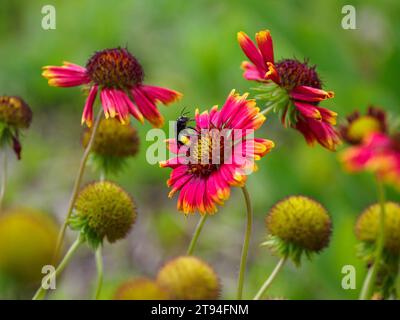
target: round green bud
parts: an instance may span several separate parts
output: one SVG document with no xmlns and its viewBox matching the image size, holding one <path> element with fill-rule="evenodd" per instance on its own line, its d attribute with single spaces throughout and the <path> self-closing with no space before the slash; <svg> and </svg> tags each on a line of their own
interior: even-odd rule
<svg viewBox="0 0 400 320">
<path fill-rule="evenodd" d="M 135 206 L 133 201 L 129 194 L 120 187 L 114 183 L 109 181 L 102 181 L 89 184 L 81 190 L 75 203 L 73 214 L 69 222 L 72 229 L 76 229 L 80 230 L 82 235 L 86 237 L 86 240 L 95 247 L 103 242 L 104 237 L 111 243 L 126 237 L 135 221 L 137 216 Z"/>
<path fill-rule="evenodd" d="M 393 202 L 386 202 L 385 207 L 385 249 L 390 253 L 397 256 L 400 254 L 400 204 Z M 355 231 L 357 237 L 360 241 L 368 243 L 375 243 L 379 235 L 380 215 L 381 209 L 379 204 L 373 204 L 361 213 L 356 222 Z"/>
<path fill-rule="evenodd" d="M 58 227 L 52 218 L 40 211 L 24 208 L 17 208 L 1 213 L 0 219 L 0 271 L 11 276 L 14 279 L 22 283 L 31 284 L 40 280 L 44 276 L 41 272 L 43 266 L 51 263 L 54 254 L 58 231 Z"/>
<path fill-rule="evenodd" d="M 332 225 L 330 216 L 324 207 L 316 201 L 304 196 L 291 196 L 282 200 L 273 206 L 266 218 L 266 226 L 270 234 L 278 238 L 285 243 L 310 253 L 314 252 L 318 252 L 328 245 L 330 238 Z"/>
<path fill-rule="evenodd" d="M 29 127 L 31 123 L 32 119 L 32 112 L 28 105 L 24 101 L 24 100 L 19 97 L 13 96 L 0 96 L 0 121 L 11 127 L 24 129 Z"/>
<path fill-rule="evenodd" d="M 139 138 L 136 129 L 130 124 L 123 124 L 118 120 L 114 118 L 110 118 L 101 120 L 93 142 L 92 151 L 93 152 L 99 155 L 107 157 L 127 157 L 136 155 L 139 149 Z M 82 141 L 83 147 L 87 147 L 90 139 L 92 128 L 86 128 L 83 134 Z"/>
<path fill-rule="evenodd" d="M 166 263 L 159 271 L 157 277 L 157 281 L 162 287 L 166 288 L 175 299 L 182 300 L 213 300 L 218 299 L 220 291 L 220 284 L 217 276 L 213 269 L 209 265 L 198 258 L 191 256 L 181 256 Z"/>
<path fill-rule="evenodd" d="M 160 286 L 157 282 L 151 279 L 145 278 L 139 278 L 131 280 L 125 282 L 118 288 L 114 297 L 115 300 L 169 300 L 170 298 L 168 291 L 164 288 Z"/>
</svg>

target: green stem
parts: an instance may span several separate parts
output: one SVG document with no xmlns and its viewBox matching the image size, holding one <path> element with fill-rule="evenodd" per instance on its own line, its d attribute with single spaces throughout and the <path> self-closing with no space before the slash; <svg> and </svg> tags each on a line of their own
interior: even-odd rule
<svg viewBox="0 0 400 320">
<path fill-rule="evenodd" d="M 377 176 L 376 180 L 377 186 L 377 191 L 380 208 L 379 223 L 379 233 L 377 241 L 377 245 L 373 264 L 370 269 L 365 279 L 360 296 L 360 300 L 367 300 L 372 296 L 375 285 L 377 275 L 382 256 L 383 251 L 385 242 L 385 202 L 386 204 L 385 195 L 385 191 L 383 182 Z"/>
<path fill-rule="evenodd" d="M 276 266 L 270 275 L 259 290 L 257 294 L 255 296 L 253 300 L 258 300 L 264 295 L 266 291 L 270 286 L 284 265 L 287 259 L 287 256 L 285 256 L 281 258 Z"/>
<path fill-rule="evenodd" d="M 0 210 L 2 209 L 3 201 L 4 196 L 7 182 L 7 153 L 5 149 L 3 149 L 2 152 L 2 167 L 3 165 L 2 172 L 1 180 L 0 197 Z"/>
<path fill-rule="evenodd" d="M 96 258 L 96 266 L 98 275 L 97 280 L 97 285 L 95 295 L 95 299 L 97 300 L 99 299 L 102 287 L 103 279 L 103 266 L 102 251 L 102 247 L 100 244 L 97 249 L 95 254 Z"/>
<path fill-rule="evenodd" d="M 246 205 L 247 217 L 247 221 L 246 228 L 243 245 L 242 250 L 238 279 L 237 290 L 237 299 L 240 300 L 242 299 L 243 285 L 248 253 L 249 246 L 252 227 L 252 208 L 249 194 L 245 186 L 242 189 Z"/>
<path fill-rule="evenodd" d="M 54 277 L 57 278 L 67 265 L 74 254 L 78 248 L 83 242 L 82 238 L 79 236 L 77 239 L 71 246 L 62 260 L 58 266 L 55 271 Z M 45 297 L 47 288 L 46 290 L 42 284 L 39 289 L 36 292 L 32 300 L 41 300 Z"/>
<path fill-rule="evenodd" d="M 66 229 L 68 225 L 68 221 L 72 213 L 73 207 L 79 192 L 83 176 L 88 158 L 92 148 L 95 136 L 97 132 L 98 127 L 103 114 L 102 108 L 100 108 L 95 121 L 88 144 L 83 154 L 75 181 L 72 193 L 68 207 L 67 214 L 59 233 L 56 246 L 54 257 L 53 261 L 56 262 L 58 260 L 65 235 Z"/>
<path fill-rule="evenodd" d="M 191 241 L 188 248 L 187 253 L 187 255 L 192 255 L 195 248 L 196 244 L 205 222 L 208 216 L 207 214 L 203 214 L 200 219 L 197 225 Z"/>
</svg>

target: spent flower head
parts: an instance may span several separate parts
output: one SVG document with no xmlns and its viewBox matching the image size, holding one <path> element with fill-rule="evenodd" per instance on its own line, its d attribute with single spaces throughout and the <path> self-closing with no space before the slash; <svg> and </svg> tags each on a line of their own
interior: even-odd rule
<svg viewBox="0 0 400 320">
<path fill-rule="evenodd" d="M 29 128 L 32 120 L 32 112 L 30 108 L 27 104 L 22 98 L 14 96 L 0 96 L 0 147 L 4 147 L 6 145 L 11 145 L 18 159 L 22 158 L 21 157 L 21 153 L 20 132 L 21 130 Z"/>
<path fill-rule="evenodd" d="M 117 300 L 170 300 L 170 295 L 166 289 L 164 288 L 154 280 L 147 278 L 138 278 L 126 281 L 119 286 L 115 294 L 114 299 Z"/>
<path fill-rule="evenodd" d="M 108 181 L 90 183 L 81 190 L 76 200 L 73 213 L 69 221 L 71 228 L 75 230 L 79 230 L 83 239 L 87 241 L 91 247 L 96 248 L 103 243 L 105 237 L 111 244 L 118 240 L 125 238 L 131 229 L 136 219 L 136 207 L 130 195 L 115 183 Z"/>
<path fill-rule="evenodd" d="M 296 265 L 300 264 L 303 252 L 309 257 L 313 254 L 319 252 L 328 246 L 330 238 L 332 225 L 331 219 L 325 208 L 318 202 L 310 198 L 302 196 L 290 196 L 280 201 L 273 206 L 266 218 L 266 226 L 269 233 L 267 241 L 263 244 L 282 256 L 286 256 L 292 259 Z"/>
<path fill-rule="evenodd" d="M 384 226 L 385 230 L 384 247 L 382 256 L 378 263 L 377 276 L 375 286 L 375 291 L 374 295 L 386 299 L 396 294 L 396 281 L 399 269 L 400 249 L 400 204 L 393 202 L 385 202 Z M 380 204 L 373 204 L 361 213 L 357 220 L 355 228 L 356 236 L 360 242 L 357 248 L 357 254 L 370 268 L 375 262 L 377 243 L 379 237 L 381 208 Z"/>
<path fill-rule="evenodd" d="M 181 256 L 166 263 L 159 271 L 157 277 L 157 281 L 160 285 L 168 290 L 174 299 L 183 300 L 213 300 L 217 299 L 220 293 L 220 285 L 219 280 L 215 272 L 209 265 L 198 258 L 191 256 Z"/>
<path fill-rule="evenodd" d="M 121 123 L 128 123 L 129 116 L 130 114 L 142 123 L 146 118 L 154 127 L 162 127 L 164 119 L 155 105 L 159 102 L 166 104 L 172 103 L 181 97 L 181 94 L 175 91 L 161 87 L 147 85 L 143 84 L 144 74 L 143 68 L 135 57 L 125 48 L 113 48 L 99 51 L 93 54 L 84 67 L 68 62 L 64 62 L 62 66 L 45 66 L 42 75 L 47 78 L 50 86 L 64 87 L 68 87 L 85 85 L 90 87 L 89 94 L 83 111 L 82 120 L 90 127 L 93 121 L 93 104 L 99 91 L 101 101 L 106 118 L 112 118 L 117 117 Z"/>
<path fill-rule="evenodd" d="M 126 125 L 121 124 L 118 120 L 109 118 L 101 120 L 95 136 L 91 151 L 92 154 L 91 159 L 95 166 L 106 173 L 116 173 L 120 171 L 125 164 L 127 159 L 136 155 L 139 149 L 139 137 L 137 131 L 130 123 Z M 85 149 L 89 142 L 92 132 L 92 128 L 85 128 L 82 138 L 82 144 Z"/>
<path fill-rule="evenodd" d="M 0 271 L 10 276 L 17 281 L 26 284 L 31 284 L 38 281 L 43 277 L 42 270 L 43 266 L 51 263 L 55 248 L 55 244 L 57 240 L 58 227 L 54 221 L 46 214 L 40 211 L 27 208 L 15 208 L 2 213 L 0 216 Z"/>
<path fill-rule="evenodd" d="M 273 44 L 269 30 L 261 30 L 256 35 L 257 47 L 244 32 L 238 32 L 238 41 L 243 51 L 250 61 L 243 61 L 242 66 L 245 79 L 262 83 L 257 89 L 256 99 L 266 103 L 268 109 L 280 114 L 284 126 L 292 127 L 302 133 L 308 144 L 312 145 L 317 142 L 324 147 L 333 151 L 340 142 L 339 137 L 335 129 L 337 113 L 319 106 L 319 102 L 334 97 L 334 92 L 322 90 L 322 83 L 314 65 L 310 65 L 308 61 L 302 62 L 296 59 L 284 59 L 275 63 Z"/>
<path fill-rule="evenodd" d="M 355 232 L 358 240 L 368 245 L 374 246 L 378 238 L 379 233 L 380 215 L 380 211 L 381 209 L 379 204 L 374 204 L 364 210 L 358 218 L 356 223 Z M 396 256 L 400 256 L 400 204 L 393 202 L 386 202 L 385 207 L 385 243 L 384 247 L 388 254 Z"/>
</svg>

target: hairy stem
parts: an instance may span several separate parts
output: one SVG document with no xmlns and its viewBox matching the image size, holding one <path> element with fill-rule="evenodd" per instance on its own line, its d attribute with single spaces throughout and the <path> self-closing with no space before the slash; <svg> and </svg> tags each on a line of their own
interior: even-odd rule
<svg viewBox="0 0 400 320">
<path fill-rule="evenodd" d="M 386 204 L 385 195 L 385 191 L 383 183 L 379 177 L 376 178 L 378 199 L 380 205 L 379 226 L 379 232 L 374 260 L 373 264 L 370 268 L 364 282 L 360 296 L 360 300 L 367 300 L 372 296 L 381 260 L 385 242 L 385 202 Z"/>
<path fill-rule="evenodd" d="M 259 300 L 263 296 L 274 280 L 284 265 L 287 259 L 287 256 L 285 256 L 281 258 L 276 266 L 270 275 L 266 280 L 259 290 L 258 292 L 253 299 L 254 300 Z"/>
<path fill-rule="evenodd" d="M 86 166 L 87 161 L 92 148 L 99 124 L 102 117 L 103 111 L 101 107 L 95 121 L 87 147 L 86 147 L 80 162 L 80 164 L 76 178 L 74 184 L 72 193 L 68 207 L 67 214 L 59 233 L 58 237 L 54 256 L 53 261 L 55 262 L 58 260 L 63 242 L 65 235 L 66 229 L 68 225 L 68 221 L 72 213 L 73 208 L 80 189 L 83 176 Z"/>
<path fill-rule="evenodd" d="M 100 244 L 97 249 L 95 254 L 96 258 L 96 266 L 98 275 L 97 280 L 97 285 L 95 293 L 95 299 L 97 300 L 99 299 L 102 287 L 103 279 L 103 264 L 102 251 L 102 247 Z"/>
<path fill-rule="evenodd" d="M 54 277 L 56 277 L 57 278 L 67 265 L 75 253 L 76 251 L 82 243 L 83 242 L 80 236 L 78 236 L 78 239 L 73 243 L 60 263 L 54 272 Z M 45 297 L 47 288 L 46 290 L 43 286 L 43 284 L 41 284 L 40 288 L 37 290 L 32 300 L 41 300 Z"/>
<path fill-rule="evenodd" d="M 242 250 L 238 279 L 237 290 L 237 299 L 240 300 L 242 299 L 243 286 L 244 282 L 244 278 L 247 261 L 248 252 L 249 246 L 252 227 L 252 208 L 249 194 L 245 186 L 242 189 L 246 205 L 247 217 L 247 221 L 246 228 L 243 245 Z"/>
<path fill-rule="evenodd" d="M 203 214 L 205 215 L 202 215 L 197 225 L 194 233 L 190 243 L 187 251 L 187 255 L 192 255 L 194 250 L 197 243 L 197 241 L 201 232 L 208 215 L 207 214 Z"/>
</svg>

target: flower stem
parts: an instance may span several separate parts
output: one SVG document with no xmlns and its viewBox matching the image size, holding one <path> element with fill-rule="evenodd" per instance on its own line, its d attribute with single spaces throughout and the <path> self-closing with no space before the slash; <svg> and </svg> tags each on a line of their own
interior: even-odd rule
<svg viewBox="0 0 400 320">
<path fill-rule="evenodd" d="M 386 204 L 385 196 L 385 192 L 384 185 L 380 178 L 378 177 L 376 178 L 378 199 L 380 205 L 379 228 L 379 232 L 374 260 L 373 264 L 370 269 L 365 279 L 360 296 L 360 300 L 367 300 L 372 296 L 380 263 L 381 260 L 385 242 L 385 202 Z"/>
<path fill-rule="evenodd" d="M 242 190 L 246 204 L 247 214 L 247 221 L 246 228 L 243 245 L 242 250 L 238 279 L 237 290 L 237 299 L 240 300 L 242 299 L 243 285 L 244 281 L 244 277 L 246 266 L 249 246 L 252 227 L 252 208 L 249 194 L 246 187 L 243 185 Z"/>
<path fill-rule="evenodd" d="M 77 239 L 71 246 L 62 260 L 58 266 L 55 271 L 54 277 L 56 278 L 64 269 L 67 265 L 74 254 L 78 248 L 83 242 L 82 238 L 79 236 Z M 43 286 L 43 284 L 41 284 L 40 288 L 37 290 L 32 300 L 41 300 L 45 297 L 47 288 L 46 290 Z"/>
<path fill-rule="evenodd" d="M 3 149 L 2 152 L 2 174 L 1 178 L 0 197 L 0 210 L 2 209 L 3 201 L 4 196 L 7 182 L 7 153 L 5 149 Z"/>
<path fill-rule="evenodd" d="M 254 300 L 258 300 L 264 295 L 266 291 L 270 286 L 284 265 L 287 259 L 287 256 L 285 256 L 281 258 L 276 266 L 270 275 L 259 290 L 258 292 L 253 299 Z"/>
<path fill-rule="evenodd" d="M 192 255 L 198 240 L 200 234 L 208 215 L 207 214 L 203 214 L 205 215 L 202 215 L 197 225 L 191 241 L 188 248 L 187 253 L 187 255 Z"/>
<path fill-rule="evenodd" d="M 103 266 L 102 251 L 102 247 L 100 244 L 97 249 L 95 254 L 96 258 L 96 266 L 98 275 L 97 280 L 97 285 L 95 295 L 95 299 L 97 300 L 99 299 L 102 287 L 103 279 Z"/>
<path fill-rule="evenodd" d="M 72 193 L 68 207 L 67 214 L 59 233 L 58 237 L 54 256 L 53 261 L 55 262 L 58 260 L 60 253 L 65 234 L 68 223 L 68 219 L 70 218 L 81 184 L 84 172 L 89 155 L 93 145 L 94 140 L 103 112 L 102 108 L 100 108 L 95 121 L 88 144 L 83 154 L 75 181 Z"/>
</svg>

